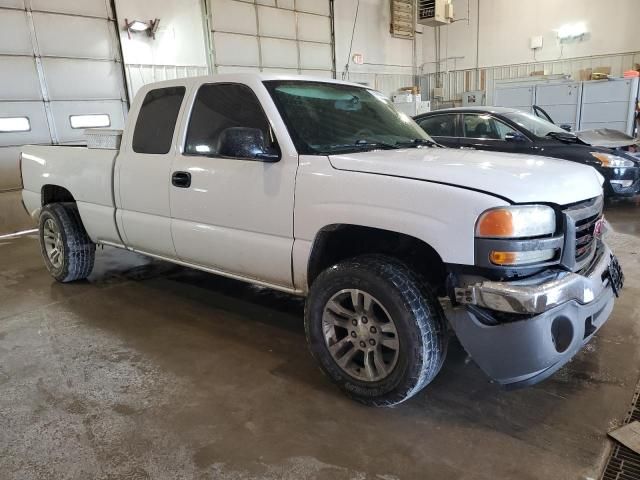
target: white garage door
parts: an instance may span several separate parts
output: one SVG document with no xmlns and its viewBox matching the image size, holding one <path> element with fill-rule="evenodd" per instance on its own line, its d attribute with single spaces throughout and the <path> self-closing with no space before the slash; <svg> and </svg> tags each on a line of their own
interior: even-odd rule
<svg viewBox="0 0 640 480">
<path fill-rule="evenodd" d="M 119 42 L 110 0 L 0 0 L 0 191 L 20 187 L 17 161 L 19 146 L 26 144 L 70 144 L 83 142 L 83 128 L 91 126 L 102 126 L 118 129 L 123 128 L 127 105 Z"/>
<path fill-rule="evenodd" d="M 214 69 L 218 73 L 253 71 L 299 74 L 332 77 L 334 72 L 333 43 L 330 1 L 326 0 L 258 0 L 254 1 L 234 0 L 207 0 L 207 5 L 212 33 L 212 44 Z"/>
</svg>

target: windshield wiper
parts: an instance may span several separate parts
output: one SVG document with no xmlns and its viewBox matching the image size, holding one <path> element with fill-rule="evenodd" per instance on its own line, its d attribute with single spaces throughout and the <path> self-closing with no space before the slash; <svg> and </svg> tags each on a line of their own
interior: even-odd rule
<svg viewBox="0 0 640 480">
<path fill-rule="evenodd" d="M 547 132 L 546 136 L 549 137 L 562 141 L 570 143 L 577 143 L 578 141 L 578 137 L 568 132 L 560 132 L 552 131 L 548 133 Z"/>
<path fill-rule="evenodd" d="M 402 142 L 396 142 L 395 146 L 402 148 L 407 148 L 423 146 L 436 147 L 440 147 L 440 145 L 433 141 L 427 139 L 417 138 L 410 141 Z"/>
<path fill-rule="evenodd" d="M 362 140 L 356 142 L 351 144 L 336 144 L 328 146 L 332 150 L 349 150 L 354 149 L 358 150 L 375 149 L 382 149 L 387 150 L 392 149 L 396 149 L 401 148 L 393 144 L 383 142 L 373 141 L 373 142 Z"/>
</svg>

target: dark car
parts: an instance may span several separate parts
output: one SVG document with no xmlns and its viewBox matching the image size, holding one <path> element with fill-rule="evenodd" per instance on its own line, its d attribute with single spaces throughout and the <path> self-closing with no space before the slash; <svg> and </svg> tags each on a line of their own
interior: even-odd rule
<svg viewBox="0 0 640 480">
<path fill-rule="evenodd" d="M 413 119 L 437 142 L 448 147 L 531 154 L 567 160 L 592 166 L 605 177 L 604 191 L 606 196 L 611 197 L 634 196 L 640 191 L 640 161 L 622 150 L 593 146 L 581 140 L 575 135 L 547 121 L 532 114 L 513 109 L 498 107 L 470 107 L 439 110 L 417 116 Z"/>
</svg>

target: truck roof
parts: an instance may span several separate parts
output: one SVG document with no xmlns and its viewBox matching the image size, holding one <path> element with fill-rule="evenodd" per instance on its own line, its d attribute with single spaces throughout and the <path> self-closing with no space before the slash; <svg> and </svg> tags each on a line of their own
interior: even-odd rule
<svg viewBox="0 0 640 480">
<path fill-rule="evenodd" d="M 347 85 L 368 88 L 373 88 L 366 85 L 334 79 L 326 77 L 289 74 L 261 73 L 226 73 L 222 74 L 216 74 L 201 76 L 179 78 L 146 84 L 143 88 L 151 86 L 176 86 L 198 84 L 210 82 L 229 82 L 248 83 L 254 81 L 284 80 L 301 81 L 309 81 Z"/>
</svg>

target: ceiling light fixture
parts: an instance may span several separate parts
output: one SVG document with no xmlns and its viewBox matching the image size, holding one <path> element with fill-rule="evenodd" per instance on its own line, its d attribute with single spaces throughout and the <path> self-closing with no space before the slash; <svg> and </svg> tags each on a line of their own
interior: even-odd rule
<svg viewBox="0 0 640 480">
<path fill-rule="evenodd" d="M 150 20 L 146 22 L 138 20 L 134 20 L 130 22 L 125 18 L 125 28 L 127 32 L 129 40 L 131 37 L 131 32 L 136 33 L 147 32 L 148 36 L 149 36 L 155 39 L 155 34 L 157 30 L 160 20 L 156 18 L 155 20 Z"/>
</svg>

